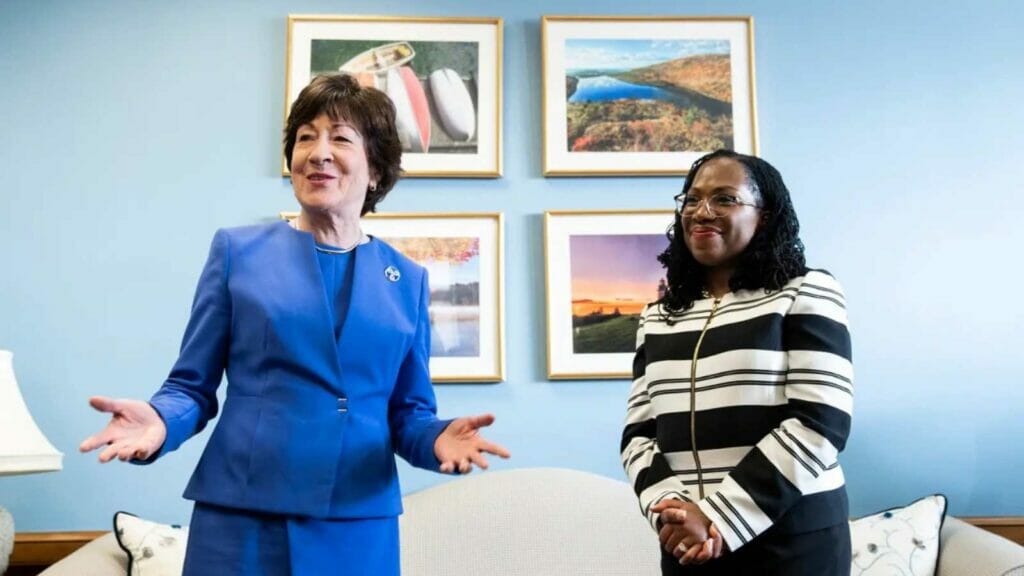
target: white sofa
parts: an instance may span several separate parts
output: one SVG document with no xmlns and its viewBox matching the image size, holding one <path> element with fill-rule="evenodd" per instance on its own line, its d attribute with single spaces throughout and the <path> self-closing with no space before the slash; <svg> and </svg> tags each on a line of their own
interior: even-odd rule
<svg viewBox="0 0 1024 576">
<path fill-rule="evenodd" d="M 650 576 L 659 574 L 658 546 L 653 532 L 640 515 L 632 490 L 626 483 L 584 472 L 552 468 L 534 468 L 475 474 L 404 497 L 405 514 L 400 518 L 403 576 L 561 576 L 577 574 L 592 576 Z M 1024 547 L 948 516 L 942 529 L 939 576 L 1024 576 Z M 125 574 L 126 559 L 110 533 L 85 546 L 43 572 L 41 576 L 103 576 Z"/>
</svg>

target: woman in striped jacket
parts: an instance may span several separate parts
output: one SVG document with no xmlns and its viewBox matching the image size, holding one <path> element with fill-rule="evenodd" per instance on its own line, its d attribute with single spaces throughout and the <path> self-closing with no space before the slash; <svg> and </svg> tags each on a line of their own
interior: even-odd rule
<svg viewBox="0 0 1024 576">
<path fill-rule="evenodd" d="M 837 454 L 844 448 L 850 428 L 852 405 L 851 348 L 842 288 L 828 273 L 806 268 L 797 218 L 781 175 L 763 159 L 719 150 L 696 161 L 679 196 L 669 246 L 659 259 L 667 268 L 667 293 L 642 312 L 621 451 L 623 464 L 639 498 L 641 509 L 660 536 L 663 574 L 848 575 L 851 569 L 847 495 Z"/>
</svg>

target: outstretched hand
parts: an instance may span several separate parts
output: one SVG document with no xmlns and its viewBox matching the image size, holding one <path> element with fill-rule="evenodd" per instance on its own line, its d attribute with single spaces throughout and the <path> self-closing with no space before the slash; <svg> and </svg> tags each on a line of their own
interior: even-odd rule
<svg viewBox="0 0 1024 576">
<path fill-rule="evenodd" d="M 445 473 L 454 473 L 466 474 L 472 471 L 474 464 L 483 470 L 489 468 L 484 452 L 509 459 L 510 453 L 504 447 L 487 441 L 479 433 L 479 429 L 491 425 L 496 418 L 490 414 L 457 418 L 451 422 L 437 438 L 434 444 L 434 453 L 440 463 L 440 470 Z"/>
<path fill-rule="evenodd" d="M 124 462 L 133 459 L 146 460 L 161 448 L 166 438 L 166 426 L 156 410 L 147 402 L 125 399 L 113 399 L 105 397 L 91 397 L 88 403 L 98 411 L 112 414 L 111 419 L 102 431 L 85 439 L 79 446 L 79 450 L 84 453 L 105 446 L 98 458 L 101 463 L 108 462 L 116 457 Z"/>
</svg>

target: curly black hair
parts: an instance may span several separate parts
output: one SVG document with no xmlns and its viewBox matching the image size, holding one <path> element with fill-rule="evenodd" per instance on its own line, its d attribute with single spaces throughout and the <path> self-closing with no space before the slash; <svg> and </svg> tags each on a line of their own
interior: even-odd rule
<svg viewBox="0 0 1024 576">
<path fill-rule="evenodd" d="M 360 215 L 375 211 L 377 205 L 393 187 L 402 175 L 401 162 L 402 146 L 397 132 L 395 107 L 386 94 L 374 88 L 361 86 L 354 77 L 344 74 L 317 75 L 300 93 L 291 108 L 284 132 L 284 155 L 290 170 L 298 129 L 324 113 L 333 119 L 343 118 L 354 123 L 365 141 L 367 159 L 371 168 L 378 177 L 377 187 L 368 190 Z"/>
<path fill-rule="evenodd" d="M 700 158 L 693 163 L 681 193 L 686 195 L 702 166 L 708 162 L 720 158 L 734 159 L 745 168 L 750 186 L 761 206 L 762 220 L 749 244 L 740 256 L 736 269 L 729 281 L 730 290 L 751 289 L 778 290 L 791 280 L 807 273 L 803 244 L 799 237 L 799 223 L 787 188 L 778 170 L 760 158 L 727 150 L 718 150 Z M 666 233 L 670 244 L 658 259 L 666 269 L 667 288 L 663 297 L 657 301 L 668 315 L 688 309 L 700 298 L 706 279 L 706 269 L 692 255 L 683 240 L 684 235 L 681 216 L 677 210 L 673 224 Z"/>
</svg>

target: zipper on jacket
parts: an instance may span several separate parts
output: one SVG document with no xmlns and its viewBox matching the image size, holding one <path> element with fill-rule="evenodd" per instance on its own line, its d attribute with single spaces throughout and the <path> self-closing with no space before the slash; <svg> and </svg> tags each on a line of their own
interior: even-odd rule
<svg viewBox="0 0 1024 576">
<path fill-rule="evenodd" d="M 696 383 L 697 371 L 696 373 L 698 355 L 703 339 L 707 331 L 711 321 L 721 301 L 721 296 L 714 299 L 711 310 L 695 346 L 691 366 L 690 391 L 690 422 L 691 444 L 692 453 L 696 466 L 700 499 L 704 498 L 703 472 L 697 447 L 696 436 Z"/>
</svg>

